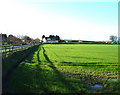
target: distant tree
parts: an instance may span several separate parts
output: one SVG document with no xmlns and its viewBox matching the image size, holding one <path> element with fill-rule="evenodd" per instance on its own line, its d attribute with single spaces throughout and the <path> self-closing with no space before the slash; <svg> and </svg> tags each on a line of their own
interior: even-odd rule
<svg viewBox="0 0 120 95">
<path fill-rule="evenodd" d="M 112 35 L 111 34 L 110 39 L 113 43 L 117 43 L 117 36 Z"/>
<path fill-rule="evenodd" d="M 15 44 L 16 40 L 16 37 L 11 34 L 7 37 L 8 44 Z"/>
<path fill-rule="evenodd" d="M 33 39 L 28 36 L 23 36 L 23 39 L 26 40 L 31 40 Z"/>
<path fill-rule="evenodd" d="M 16 45 L 14 44 L 19 45 L 23 43 L 21 39 L 15 36 L 11 35 L 10 34 L 7 38 L 8 44 L 11 44 Z"/>
<path fill-rule="evenodd" d="M 23 36 L 24 43 L 26 44 L 32 42 L 33 39 L 28 36 Z"/>
<path fill-rule="evenodd" d="M 60 38 L 57 34 L 56 36 L 56 40 L 60 40 Z"/>
<path fill-rule="evenodd" d="M 42 37 L 42 41 L 45 37 L 45 36 L 44 34 Z"/>
<path fill-rule="evenodd" d="M 53 35 L 49 35 L 49 37 L 51 40 L 55 40 L 55 36 Z"/>
</svg>

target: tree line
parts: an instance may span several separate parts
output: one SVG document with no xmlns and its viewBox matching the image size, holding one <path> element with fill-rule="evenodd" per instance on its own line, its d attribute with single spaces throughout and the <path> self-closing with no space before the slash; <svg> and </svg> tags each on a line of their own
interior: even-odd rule
<svg viewBox="0 0 120 95">
<path fill-rule="evenodd" d="M 0 39 L 0 41 L 2 44 L 0 45 L 18 45 L 31 44 L 40 43 L 40 39 L 38 38 L 34 39 L 26 35 L 25 36 L 21 35 L 18 35 L 17 37 L 11 34 L 7 36 L 7 34 L 2 34 L 1 32 L 0 37 L 1 38 L 3 39 Z"/>
</svg>

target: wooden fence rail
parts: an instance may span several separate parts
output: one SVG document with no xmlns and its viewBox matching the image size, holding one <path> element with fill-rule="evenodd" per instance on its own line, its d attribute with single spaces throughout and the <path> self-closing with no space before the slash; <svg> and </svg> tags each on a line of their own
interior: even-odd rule
<svg viewBox="0 0 120 95">
<path fill-rule="evenodd" d="M 9 56 L 15 52 L 21 51 L 29 48 L 35 45 L 37 44 L 35 44 L 33 45 L 26 45 L 14 46 L 4 47 L 0 47 L 0 53 L 2 53 L 2 58 L 5 58 Z"/>
</svg>

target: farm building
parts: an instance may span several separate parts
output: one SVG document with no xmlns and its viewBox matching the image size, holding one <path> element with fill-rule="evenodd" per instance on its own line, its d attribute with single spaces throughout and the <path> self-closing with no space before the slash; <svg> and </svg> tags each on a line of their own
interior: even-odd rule
<svg viewBox="0 0 120 95">
<path fill-rule="evenodd" d="M 48 37 L 44 37 L 43 39 L 43 43 L 59 43 L 60 39 L 60 37 L 56 35 L 57 36 L 51 35 Z"/>
</svg>

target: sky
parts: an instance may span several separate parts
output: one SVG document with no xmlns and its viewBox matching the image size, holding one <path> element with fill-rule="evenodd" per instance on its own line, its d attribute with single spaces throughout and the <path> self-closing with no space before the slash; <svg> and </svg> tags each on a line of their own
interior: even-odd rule
<svg viewBox="0 0 120 95">
<path fill-rule="evenodd" d="M 107 0 L 104 2 L 105 0 L 0 0 L 0 33 L 7 34 L 7 35 L 12 34 L 16 36 L 28 35 L 32 38 L 41 38 L 43 34 L 44 35 L 46 36 L 53 35 L 59 35 L 61 39 L 85 40 L 98 41 L 108 41 L 110 35 L 118 35 L 118 0 Z"/>
</svg>

